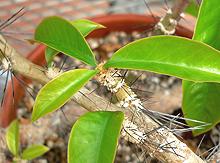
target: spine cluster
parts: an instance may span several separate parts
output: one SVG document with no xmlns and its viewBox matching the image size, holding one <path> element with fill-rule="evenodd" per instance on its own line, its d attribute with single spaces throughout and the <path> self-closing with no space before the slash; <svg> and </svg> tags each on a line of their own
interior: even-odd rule
<svg viewBox="0 0 220 163">
<path fill-rule="evenodd" d="M 102 70 L 100 73 L 99 78 L 98 76 L 98 81 L 103 85 L 107 87 L 107 89 L 113 93 L 117 93 L 119 90 L 120 89 L 122 88 L 125 83 L 124 79 L 120 78 L 119 76 L 120 74 L 116 71 L 118 70 L 110 69 L 108 70 Z"/>
<path fill-rule="evenodd" d="M 177 22 L 176 20 L 172 18 L 172 15 L 173 13 L 171 9 L 168 9 L 167 13 L 164 17 L 163 16 L 160 20 L 156 25 L 155 28 L 160 30 L 166 35 L 172 35 L 174 34 L 176 30 Z M 163 21 L 165 20 L 165 17 L 169 17 L 168 22 Z"/>
<path fill-rule="evenodd" d="M 136 115 L 137 115 L 141 114 L 141 110 L 143 107 L 143 105 L 141 101 L 137 96 L 126 83 L 124 79 L 118 70 L 113 69 L 109 69 L 107 70 L 101 70 L 100 74 L 98 75 L 97 79 L 102 85 L 106 86 L 108 90 L 115 94 L 118 100 L 118 104 L 123 108 L 128 109 Z M 137 144 L 142 143 L 146 140 L 147 137 L 146 137 L 145 133 L 140 130 L 137 126 L 137 125 L 132 122 L 128 119 L 126 117 L 126 119 L 123 124 L 122 136 L 127 134 L 131 136 L 132 140 L 130 141 L 137 143 Z"/>
<path fill-rule="evenodd" d="M 4 71 L 9 70 L 11 67 L 11 63 L 5 58 L 3 58 L 1 62 L 1 67 L 3 70 Z"/>
<path fill-rule="evenodd" d="M 97 77 L 97 79 L 102 85 L 106 86 L 108 90 L 115 94 L 118 100 L 121 107 L 129 110 L 134 114 L 134 118 L 125 117 L 123 124 L 122 134 L 125 138 L 134 143 L 139 145 L 144 146 L 148 143 L 147 147 L 152 148 L 148 150 L 151 151 L 149 154 L 155 157 L 161 153 L 161 152 L 165 152 L 170 153 L 170 156 L 176 155 L 179 161 L 183 162 L 188 156 L 186 152 L 188 148 L 185 144 L 175 138 L 172 133 L 166 126 L 160 125 L 156 123 L 148 124 L 150 122 L 149 117 L 143 111 L 144 107 L 141 101 L 137 96 L 126 83 L 124 79 L 119 71 L 114 69 L 100 69 L 100 73 Z M 137 121 L 142 121 L 143 126 L 136 126 Z M 168 159 L 167 162 L 171 162 Z"/>
<path fill-rule="evenodd" d="M 57 68 L 53 67 L 49 67 L 46 73 L 47 77 L 50 79 L 52 79 L 56 77 L 62 73 L 62 71 Z"/>
<path fill-rule="evenodd" d="M 144 132 L 140 131 L 140 130 L 137 125 L 136 125 L 132 122 L 130 120 L 126 119 L 123 123 L 122 137 L 123 136 L 130 135 L 132 139 L 133 140 L 129 140 L 132 142 L 137 144 L 141 143 L 142 144 L 146 141 L 147 137 L 147 136 Z"/>
<path fill-rule="evenodd" d="M 106 70 L 102 70 L 100 73 L 100 74 L 97 79 L 102 85 L 106 86 L 108 90 L 115 94 L 119 102 L 120 107 L 132 109 L 132 112 L 138 113 L 142 107 L 143 105 L 141 101 L 137 96 L 130 88 L 125 82 L 118 70 L 113 69 L 110 69 Z"/>
</svg>

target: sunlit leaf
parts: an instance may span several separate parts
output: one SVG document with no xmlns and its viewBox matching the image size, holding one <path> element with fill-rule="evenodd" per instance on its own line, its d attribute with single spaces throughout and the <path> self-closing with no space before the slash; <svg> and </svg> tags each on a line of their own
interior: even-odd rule
<svg viewBox="0 0 220 163">
<path fill-rule="evenodd" d="M 31 160 L 38 157 L 42 155 L 48 151 L 49 151 L 49 148 L 43 145 L 33 145 L 25 149 L 22 153 L 21 158 L 25 160 Z"/>
<path fill-rule="evenodd" d="M 117 147 L 117 143 L 120 133 L 121 126 L 123 119 L 123 112 L 89 112 L 84 115 L 77 120 L 72 129 L 69 140 L 68 147 L 68 162 L 71 163 L 113 163 L 116 152 Z"/>
<path fill-rule="evenodd" d="M 198 120 L 209 123 L 210 125 L 205 126 L 201 129 L 192 131 L 194 135 L 198 135 L 203 133 L 209 130 L 218 123 L 220 122 L 220 114 L 219 110 L 220 102 L 219 100 L 220 96 L 220 84 L 216 83 L 196 83 L 187 81 L 183 81 L 183 112 L 185 117 L 188 118 Z M 193 39 L 203 42 L 219 50 L 220 50 L 220 35 L 219 31 L 220 27 L 220 20 L 219 22 L 220 13 L 219 0 L 203 0 L 202 3 L 199 14 L 197 24 L 194 35 Z M 187 121 L 188 124 L 193 127 L 197 126 L 199 124 Z M 214 68 L 211 61 L 207 60 L 207 64 L 208 62 Z M 207 52 L 207 58 L 212 57 Z M 215 64 L 219 64 L 219 62 Z"/>
<path fill-rule="evenodd" d="M 197 22 L 194 35 L 192 39 L 197 40 L 207 44 L 219 50 L 220 48 L 220 35 L 219 33 L 220 23 L 219 19 L 220 15 L 220 9 L 219 0 L 203 0 L 201 6 Z"/>
<path fill-rule="evenodd" d="M 81 19 L 77 19 L 79 20 L 75 20 L 71 22 L 73 26 L 74 26 L 81 32 L 84 37 L 86 37 L 88 34 L 97 29 L 105 28 L 104 26 L 95 22 L 89 21 L 91 20 Z"/>
<path fill-rule="evenodd" d="M 93 22 L 89 20 L 83 19 L 79 19 L 71 22 L 73 26 L 75 26 L 81 34 L 85 37 L 90 33 L 95 30 L 97 29 L 104 28 L 106 28 L 103 25 Z M 48 64 L 50 65 L 52 61 L 54 56 L 58 54 L 59 52 L 49 47 L 46 47 L 45 53 L 45 57 Z"/>
<path fill-rule="evenodd" d="M 52 80 L 45 85 L 39 92 L 36 98 L 36 100 L 33 109 L 32 117 L 32 121 L 35 121 L 41 117 L 51 112 L 56 110 L 65 104 L 73 95 L 75 93 L 80 90 L 80 88 L 84 86 L 88 81 L 90 79 L 95 75 L 96 75 L 97 71 L 96 70 L 76 69 L 77 70 L 73 70 L 66 72 L 65 72 Z"/>
<path fill-rule="evenodd" d="M 71 57 L 77 58 L 83 62 L 92 66 L 96 66 L 96 61 L 94 55 L 83 36 L 77 29 L 77 28 L 73 26 L 70 22 L 62 18 L 56 16 L 52 16 L 52 17 L 45 18 L 38 26 L 36 29 L 34 39 L 37 41 L 42 43 L 55 50 L 63 53 Z"/>
<path fill-rule="evenodd" d="M 220 52 L 202 43 L 188 39 L 174 36 L 156 36 L 138 40 L 127 45 L 116 52 L 112 57 L 104 66 L 107 68 L 111 67 L 116 68 L 132 69 L 141 70 L 145 70 L 154 72 L 178 77 L 184 79 L 192 81 L 203 82 L 220 82 Z"/>
<path fill-rule="evenodd" d="M 14 120 L 9 126 L 7 130 L 6 136 L 6 140 L 8 148 L 10 151 L 14 156 L 18 156 L 19 152 L 19 124 L 18 120 Z"/>
</svg>

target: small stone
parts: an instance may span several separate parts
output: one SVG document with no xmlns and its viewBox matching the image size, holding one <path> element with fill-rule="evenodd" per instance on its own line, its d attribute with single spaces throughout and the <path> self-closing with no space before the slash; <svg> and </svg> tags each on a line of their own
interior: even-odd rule
<svg viewBox="0 0 220 163">
<path fill-rule="evenodd" d="M 165 90 L 164 93 L 167 97 L 168 96 L 171 94 L 169 90 Z"/>
<path fill-rule="evenodd" d="M 131 157 L 128 155 L 125 156 L 125 161 L 128 161 L 126 162 L 130 161 Z"/>
<path fill-rule="evenodd" d="M 171 85 L 173 84 L 176 78 L 174 77 L 169 77 L 168 80 L 168 84 Z"/>
<path fill-rule="evenodd" d="M 125 146 L 124 148 L 126 152 L 130 152 L 131 150 L 132 149 L 128 146 Z"/>
<path fill-rule="evenodd" d="M 168 83 L 166 82 L 161 82 L 161 86 L 164 88 L 168 88 Z"/>
<path fill-rule="evenodd" d="M 47 163 L 49 162 L 45 159 L 38 159 L 38 163 Z"/>
<path fill-rule="evenodd" d="M 52 148 L 54 146 L 54 142 L 50 140 L 47 142 L 47 146 L 50 148 Z"/>
<path fill-rule="evenodd" d="M 89 39 L 88 42 L 91 48 L 94 49 L 98 47 L 99 45 L 99 43 L 94 39 Z"/>
<path fill-rule="evenodd" d="M 110 34 L 110 36 L 109 34 L 105 40 L 104 44 L 115 44 L 119 43 L 119 38 L 118 40 L 117 32 L 114 32 Z"/>
<path fill-rule="evenodd" d="M 152 76 L 151 81 L 157 84 L 159 84 L 160 80 L 158 77 L 153 77 Z"/>
</svg>

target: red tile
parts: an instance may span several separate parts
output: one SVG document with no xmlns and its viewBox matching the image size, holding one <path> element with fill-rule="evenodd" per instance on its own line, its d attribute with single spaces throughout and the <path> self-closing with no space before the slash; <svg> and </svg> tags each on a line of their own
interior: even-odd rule
<svg viewBox="0 0 220 163">
<path fill-rule="evenodd" d="M 6 31 L 15 31 L 30 32 L 34 32 L 36 27 L 44 17 L 54 15 L 62 16 L 70 20 L 79 18 L 83 18 L 99 14 L 103 14 L 107 11 L 108 3 L 105 1 L 92 2 L 87 0 L 45 0 L 0 0 L 0 19 L 5 20 L 22 7 L 26 7 L 26 11 L 25 15 L 20 18 L 6 29 Z M 26 54 L 29 50 L 34 47 L 28 44 L 24 45 L 19 43 L 16 39 L 11 39 L 10 43 L 11 42 L 15 48 L 22 52 Z M 16 36 L 15 37 L 22 38 L 24 37 Z M 16 1 L 18 3 L 13 3 Z"/>
</svg>

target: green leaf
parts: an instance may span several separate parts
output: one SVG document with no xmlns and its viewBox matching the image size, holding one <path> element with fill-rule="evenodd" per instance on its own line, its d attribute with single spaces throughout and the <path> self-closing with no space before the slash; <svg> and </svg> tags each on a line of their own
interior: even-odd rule
<svg viewBox="0 0 220 163">
<path fill-rule="evenodd" d="M 73 26 L 77 28 L 81 33 L 85 38 L 88 34 L 97 29 L 105 28 L 104 26 L 95 22 L 89 21 L 91 20 L 81 19 L 77 19 L 79 20 L 75 20 L 71 22 Z"/>
<path fill-rule="evenodd" d="M 19 140 L 19 124 L 18 120 L 14 120 L 9 126 L 6 133 L 6 140 L 8 148 L 13 155 L 17 157 L 19 154 L 19 143 L 20 145 Z"/>
<path fill-rule="evenodd" d="M 77 28 L 80 33 L 85 37 L 90 33 L 95 30 L 97 29 L 106 28 L 103 25 L 93 22 L 89 20 L 83 19 L 78 19 L 80 20 L 76 20 L 71 22 L 74 27 Z M 52 61 L 54 56 L 58 54 L 59 52 L 49 47 L 46 47 L 45 53 L 45 57 L 48 64 L 50 65 Z"/>
<path fill-rule="evenodd" d="M 210 123 L 211 125 L 207 126 L 202 129 L 193 131 L 193 135 L 198 135 L 203 133 L 209 130 L 218 123 L 220 122 L 220 117 L 219 108 L 220 104 L 219 100 L 220 96 L 220 84 L 214 83 L 196 83 L 187 81 L 183 81 L 183 112 L 185 117 L 188 118 Z M 203 0 L 202 3 L 199 14 L 196 28 L 193 39 L 196 40 L 201 41 L 219 50 L 220 50 L 220 41 L 219 43 L 220 35 L 219 30 L 220 26 L 220 22 L 218 18 L 220 17 L 220 9 L 218 0 Z M 193 127 L 197 126 L 198 124 L 187 121 L 190 126 Z M 209 54 L 206 55 L 209 57 Z"/>
<path fill-rule="evenodd" d="M 106 68 L 112 67 L 116 68 L 120 68 L 141 70 L 145 70 L 154 72 L 178 77 L 184 79 L 192 81 L 203 82 L 220 82 L 220 52 L 202 43 L 184 38 L 173 36 L 156 36 L 138 40 L 129 44 L 117 51 L 112 57 L 104 66 Z"/>
<path fill-rule="evenodd" d="M 220 33 L 219 35 L 220 23 L 219 19 L 220 17 L 220 9 L 219 0 L 203 0 L 200 8 L 199 15 L 196 26 L 195 32 L 193 38 L 195 40 L 197 40 L 207 44 L 219 50 L 220 50 Z"/>
<path fill-rule="evenodd" d="M 57 51 L 49 47 L 46 47 L 45 52 L 45 58 L 48 65 L 49 66 L 51 66 L 51 64 L 53 60 L 54 56 L 55 56 L 60 52 L 58 51 Z"/>
<path fill-rule="evenodd" d="M 85 63 L 90 65 L 92 66 L 96 66 L 96 61 L 93 53 L 81 33 L 68 21 L 59 17 L 53 16 L 51 17 L 45 18 L 38 26 L 36 29 L 35 34 L 35 40 L 44 44 L 51 48 L 61 52 L 71 57 L 77 58 Z"/>
<path fill-rule="evenodd" d="M 124 117 L 122 112 L 89 112 L 84 115 L 77 120 L 72 129 L 70 135 L 68 146 L 68 162 L 71 163 L 112 163 L 116 154 L 117 142 L 120 132 L 122 122 Z"/>
<path fill-rule="evenodd" d="M 90 79 L 97 73 L 97 70 L 75 69 L 77 70 L 74 70 L 68 71 L 64 73 L 53 79 L 44 86 L 39 92 L 36 98 L 35 103 L 33 109 L 32 117 L 32 121 L 35 121 L 41 117 L 51 112 L 56 110 L 65 104 L 76 92 L 80 90 L 80 88 L 84 86 L 88 81 Z"/>
<path fill-rule="evenodd" d="M 185 8 L 185 12 L 195 17 L 197 17 L 199 10 L 199 5 L 197 1 L 195 0 L 190 0 L 190 2 L 186 9 Z"/>
<path fill-rule="evenodd" d="M 187 118 L 204 122 L 211 125 L 209 125 L 203 126 L 201 129 L 193 130 L 193 135 L 198 135 L 203 133 L 209 130 L 215 125 L 220 122 L 220 114 L 219 110 L 220 102 L 219 97 L 220 99 L 220 84 L 216 83 L 196 83 L 187 81 L 183 81 L 183 100 L 182 105 L 183 109 L 184 117 Z M 194 122 L 190 121 L 186 121 L 191 127 L 200 126 L 201 124 Z"/>
<path fill-rule="evenodd" d="M 49 148 L 43 145 L 33 145 L 25 149 L 22 153 L 21 158 L 25 160 L 31 160 L 40 156 L 49 151 Z"/>
</svg>

